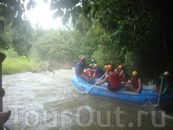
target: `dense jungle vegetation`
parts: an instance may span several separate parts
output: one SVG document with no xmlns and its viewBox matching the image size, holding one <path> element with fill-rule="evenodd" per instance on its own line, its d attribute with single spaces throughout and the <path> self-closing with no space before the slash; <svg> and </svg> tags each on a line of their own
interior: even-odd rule
<svg viewBox="0 0 173 130">
<path fill-rule="evenodd" d="M 73 29 L 68 28 L 65 30 L 57 30 L 53 29 L 45 30 L 41 28 L 33 28 L 28 20 L 23 15 L 26 9 L 31 10 L 36 4 L 37 0 L 29 0 L 25 10 L 23 2 L 20 1 L 0 0 L 0 45 L 1 51 L 8 55 L 3 64 L 4 72 L 7 73 L 8 67 L 12 66 L 16 68 L 24 68 L 19 71 L 38 70 L 41 68 L 47 69 L 62 68 L 68 68 L 75 65 L 78 61 L 80 56 L 85 56 L 88 64 L 93 57 L 98 65 L 102 67 L 106 64 L 111 63 L 115 66 L 123 64 L 126 70 L 130 75 L 133 70 L 137 70 L 145 80 L 145 81 L 156 80 L 160 74 L 167 70 L 173 74 L 173 57 L 172 53 L 173 45 L 172 33 L 173 31 L 170 14 L 169 10 L 171 5 L 169 1 L 164 1 L 160 2 L 156 0 L 51 0 L 50 5 L 50 9 L 54 11 L 53 18 L 62 17 L 62 21 L 65 26 L 71 19 Z M 19 67 L 18 63 L 22 62 L 24 64 Z M 10 73 L 17 73 L 15 71 Z"/>
</svg>

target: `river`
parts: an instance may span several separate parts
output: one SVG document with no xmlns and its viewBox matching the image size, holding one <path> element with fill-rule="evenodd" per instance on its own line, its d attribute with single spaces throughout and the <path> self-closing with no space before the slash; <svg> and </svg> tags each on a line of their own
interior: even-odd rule
<svg viewBox="0 0 173 130">
<path fill-rule="evenodd" d="M 30 72 L 13 74 L 14 75 L 2 75 L 2 85 L 6 92 L 5 96 L 3 98 L 3 111 L 11 110 L 12 112 L 10 119 L 4 124 L 13 130 L 108 130 L 131 130 L 129 129 L 138 130 L 151 130 L 149 129 L 155 130 L 159 128 L 163 130 L 173 129 L 173 116 L 167 114 L 162 110 L 157 111 L 151 103 L 151 105 L 147 104 L 147 105 L 142 104 L 130 103 L 122 101 L 106 99 L 90 95 L 85 95 L 75 88 L 71 83 L 70 79 L 74 74 L 74 70 L 68 69 L 70 70 L 56 70 L 53 72 L 48 72 L 34 73 Z"/>
</svg>

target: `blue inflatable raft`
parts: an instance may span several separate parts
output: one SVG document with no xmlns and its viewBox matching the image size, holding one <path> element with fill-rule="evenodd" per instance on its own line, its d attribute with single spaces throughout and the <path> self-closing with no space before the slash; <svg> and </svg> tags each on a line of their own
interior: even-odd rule
<svg viewBox="0 0 173 130">
<path fill-rule="evenodd" d="M 155 90 L 150 88 L 143 88 L 141 92 L 142 93 L 136 93 L 127 91 L 126 92 L 124 88 L 119 89 L 121 90 L 115 91 L 111 91 L 104 87 L 102 83 L 102 85 L 94 85 L 93 86 L 94 82 L 90 83 L 85 82 L 82 78 L 75 76 L 71 78 L 71 80 L 72 84 L 78 89 L 86 93 L 103 97 L 107 98 L 118 99 L 126 101 L 141 103 L 144 103 L 150 100 L 151 102 L 155 103 L 159 102 L 158 101 L 159 92 L 155 92 Z M 170 94 L 166 94 L 163 96 L 161 96 L 159 101 L 161 102 L 162 101 L 169 100 L 173 99 L 173 93 L 168 93 Z"/>
</svg>

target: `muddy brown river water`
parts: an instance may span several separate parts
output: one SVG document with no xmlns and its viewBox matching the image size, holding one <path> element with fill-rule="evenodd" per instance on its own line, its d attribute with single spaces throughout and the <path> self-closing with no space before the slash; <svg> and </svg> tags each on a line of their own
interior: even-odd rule
<svg viewBox="0 0 173 130">
<path fill-rule="evenodd" d="M 68 69 L 70 70 L 56 70 L 53 72 L 32 73 L 32 72 L 21 73 L 10 75 L 3 75 L 2 78 L 3 83 L 2 84 L 7 94 L 3 98 L 3 111 L 11 110 L 12 114 L 10 118 L 5 125 L 14 130 L 108 130 L 140 130 L 157 130 L 155 129 L 169 130 L 173 128 L 173 116 L 167 114 L 162 110 L 156 110 L 149 105 L 146 106 L 142 104 L 129 103 L 123 101 L 106 99 L 90 95 L 83 95 L 80 91 L 75 89 L 70 80 L 73 75 L 74 77 L 74 70 Z"/>
</svg>

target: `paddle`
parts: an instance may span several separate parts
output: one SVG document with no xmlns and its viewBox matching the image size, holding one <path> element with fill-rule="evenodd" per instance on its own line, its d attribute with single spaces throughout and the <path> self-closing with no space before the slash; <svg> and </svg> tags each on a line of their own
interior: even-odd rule
<svg viewBox="0 0 173 130">
<path fill-rule="evenodd" d="M 96 84 L 98 82 L 108 73 L 106 72 L 103 76 L 94 83 L 94 85 L 92 85 L 92 86 L 86 93 L 88 94 L 91 90 Z"/>
<path fill-rule="evenodd" d="M 160 89 L 159 94 L 158 101 L 156 105 L 156 107 L 158 107 L 160 102 L 160 99 L 162 91 L 163 81 L 163 75 L 161 78 Z"/>
<path fill-rule="evenodd" d="M 157 96 L 154 97 L 149 99 L 145 102 L 144 107 L 147 107 L 145 106 L 152 104 L 153 105 L 155 104 L 151 101 L 154 99 L 159 97 Z"/>
<path fill-rule="evenodd" d="M 152 103 L 153 105 L 152 101 L 153 99 L 158 98 L 158 101 L 156 105 L 155 103 L 155 107 L 158 107 L 160 102 L 160 99 L 162 91 L 163 81 L 163 77 L 162 75 L 161 80 L 160 86 L 159 95 L 149 99 L 148 100 L 144 105 L 145 107 L 148 103 Z"/>
</svg>

